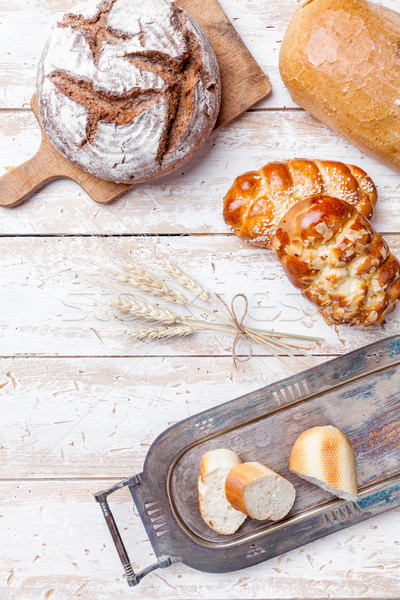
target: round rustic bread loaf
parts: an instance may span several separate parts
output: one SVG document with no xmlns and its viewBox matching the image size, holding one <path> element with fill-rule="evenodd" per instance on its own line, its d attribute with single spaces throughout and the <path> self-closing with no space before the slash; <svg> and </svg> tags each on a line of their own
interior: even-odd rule
<svg viewBox="0 0 400 600">
<path fill-rule="evenodd" d="M 164 0 L 91 0 L 66 14 L 53 29 L 42 56 L 38 70 L 37 91 L 41 122 L 50 140 L 59 152 L 86 171 L 106 180 L 122 183 L 138 183 L 169 173 L 191 158 L 202 146 L 214 127 L 220 108 L 221 89 L 218 63 L 208 38 L 186 12 Z"/>
</svg>

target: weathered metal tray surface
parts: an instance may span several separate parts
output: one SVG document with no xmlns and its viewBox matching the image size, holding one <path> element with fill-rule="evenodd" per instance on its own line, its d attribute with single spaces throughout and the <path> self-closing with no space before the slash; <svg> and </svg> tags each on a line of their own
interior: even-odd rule
<svg viewBox="0 0 400 600">
<path fill-rule="evenodd" d="M 115 526 L 109 526 L 131 585 L 137 584 L 143 576 L 152 570 L 180 561 L 194 568 L 211 572 L 236 570 L 259 562 L 400 505 L 400 335 L 366 347 L 183 421 L 163 433 L 150 448 L 142 474 L 121 482 L 118 487 L 128 485 L 159 562 L 135 576 L 126 555 L 121 556 L 122 541 Z M 278 523 L 248 519 L 236 533 L 230 536 L 218 534 L 206 526 L 201 518 L 198 506 L 197 483 L 201 456 L 209 449 L 227 447 L 237 452 L 244 461 L 260 461 L 288 478 L 296 488 L 296 501 L 289 515 Z M 325 424 L 334 425 L 346 433 L 354 447 L 360 496 L 356 503 L 342 501 L 290 473 L 288 466 L 291 448 L 298 435 L 309 427 Z M 106 514 L 104 494 L 112 493 L 113 489 L 96 496 Z"/>
</svg>

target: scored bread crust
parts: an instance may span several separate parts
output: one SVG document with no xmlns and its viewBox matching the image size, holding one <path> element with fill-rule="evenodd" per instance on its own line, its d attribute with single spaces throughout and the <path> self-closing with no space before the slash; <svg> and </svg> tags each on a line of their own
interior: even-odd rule
<svg viewBox="0 0 400 600">
<path fill-rule="evenodd" d="M 266 248 L 271 248 L 271 239 L 280 220 L 293 205 L 307 197 L 319 195 L 328 195 L 340 198 L 355 206 L 368 219 L 372 218 L 377 200 L 377 193 L 374 183 L 364 171 L 358 167 L 334 161 L 297 159 L 284 162 L 271 162 L 257 171 L 252 171 L 238 176 L 224 199 L 224 220 L 234 231 L 237 236 L 255 246 Z"/>
<path fill-rule="evenodd" d="M 387 316 L 394 310 L 400 298 L 400 263 L 390 251 L 384 239 L 375 230 L 366 218 L 347 202 L 327 196 L 320 196 L 303 200 L 291 208 L 279 224 L 272 245 L 287 276 L 293 285 L 301 290 L 302 295 L 318 307 L 319 311 L 329 325 L 333 324 L 360 325 L 367 327 L 377 324 L 382 324 Z"/>
<path fill-rule="evenodd" d="M 291 452 L 289 468 L 292 472 L 334 494 L 346 500 L 355 500 L 358 496 L 355 459 L 353 449 L 346 435 L 338 429 L 332 426 L 324 426 L 311 428 L 302 433 L 295 442 Z"/>
<path fill-rule="evenodd" d="M 226 497 L 229 503 L 237 510 L 247 515 L 252 518 L 259 519 L 279 520 L 283 518 L 289 511 L 293 505 L 295 498 L 295 490 L 291 483 L 280 475 L 259 462 L 247 462 L 232 467 L 226 479 L 225 488 Z M 264 510 L 268 510 L 268 516 L 259 516 L 246 500 L 247 492 L 257 481 L 261 485 L 267 478 L 272 482 L 275 492 L 277 484 L 285 487 L 285 496 L 271 495 L 265 494 L 263 500 Z M 284 508 L 281 507 L 283 502 Z"/>
<path fill-rule="evenodd" d="M 86 171 L 104 180 L 136 184 L 169 173 L 189 160 L 203 145 L 213 129 L 219 112 L 221 97 L 220 73 L 215 53 L 206 35 L 185 11 L 165 0 L 92 0 L 71 9 L 53 29 L 40 60 L 37 78 L 37 91 L 40 119 L 50 141 L 60 153 Z"/>
<path fill-rule="evenodd" d="M 233 451 L 228 449 L 216 449 L 205 453 L 202 457 L 200 467 L 200 475 L 198 480 L 199 506 L 200 513 L 204 521 L 210 528 L 219 533 L 225 535 L 233 534 L 242 524 L 246 520 L 246 515 L 234 510 L 228 502 L 225 496 L 225 479 L 230 469 L 236 465 L 242 463 L 241 457 Z M 223 528 L 216 525 L 213 521 L 213 514 L 211 514 L 207 503 L 207 495 L 210 490 L 210 486 L 215 485 L 215 481 L 209 480 L 217 475 L 220 480 L 221 486 L 221 495 L 217 499 L 217 505 L 212 507 L 214 513 L 222 509 L 230 524 L 226 521 Z"/>
<path fill-rule="evenodd" d="M 304 108 L 323 123 L 355 144 L 359 149 L 394 168 L 400 171 L 400 150 L 398 141 L 400 136 L 400 64 L 399 60 L 400 14 L 375 2 L 368 2 L 364 0 L 307 0 L 297 9 L 283 39 L 280 52 L 280 74 L 294 101 Z"/>
</svg>

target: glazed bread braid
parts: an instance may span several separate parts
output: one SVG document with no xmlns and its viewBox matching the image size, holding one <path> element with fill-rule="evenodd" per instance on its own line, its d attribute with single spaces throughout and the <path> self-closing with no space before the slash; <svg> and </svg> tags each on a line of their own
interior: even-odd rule
<svg viewBox="0 0 400 600">
<path fill-rule="evenodd" d="M 267 164 L 258 171 L 251 171 L 238 177 L 226 196 L 224 202 L 224 218 L 226 223 L 231 226 L 238 237 L 259 247 L 270 248 L 271 239 L 280 220 L 293 205 L 305 198 L 325 194 L 342 199 L 353 205 L 368 219 L 372 217 L 377 199 L 377 193 L 374 183 L 363 170 L 355 166 L 332 161 L 308 160 L 297 159 L 283 163 L 275 162 Z"/>
<path fill-rule="evenodd" d="M 355 207 L 342 200 L 326 196 L 321 196 L 306 199 L 292 207 L 279 224 L 271 246 L 276 252 L 288 278 L 294 286 L 301 289 L 303 296 L 315 304 L 328 324 L 341 324 L 370 326 L 384 321 L 385 317 L 393 311 L 400 299 L 400 262 L 393 256 L 381 235 L 377 233 L 367 219 L 357 211 Z"/>
</svg>

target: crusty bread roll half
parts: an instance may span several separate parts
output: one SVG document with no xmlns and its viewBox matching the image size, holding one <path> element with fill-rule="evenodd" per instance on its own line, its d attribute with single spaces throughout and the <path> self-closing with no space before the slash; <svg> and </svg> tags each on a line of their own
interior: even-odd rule
<svg viewBox="0 0 400 600">
<path fill-rule="evenodd" d="M 200 476 L 198 481 L 199 503 L 201 516 L 208 526 L 219 533 L 227 535 L 233 534 L 242 524 L 246 520 L 246 515 L 234 509 L 228 502 L 225 495 L 225 481 L 228 474 L 232 467 L 242 463 L 242 461 L 236 453 L 227 449 L 216 449 L 205 453 L 201 459 L 200 472 Z"/>
<path fill-rule="evenodd" d="M 302 478 L 345 500 L 353 501 L 357 499 L 358 493 L 357 487 L 355 459 L 352 447 L 346 435 L 337 428 L 330 426 L 310 428 L 302 433 L 297 439 L 292 449 L 290 459 L 290 470 Z"/>
<path fill-rule="evenodd" d="M 326 125 L 355 144 L 359 149 L 400 171 L 400 62 L 399 58 L 400 14 L 382 6 L 378 3 L 364 0 L 307 0 L 297 10 L 284 37 L 280 53 L 280 73 L 294 100 Z"/>
<path fill-rule="evenodd" d="M 235 465 L 230 470 L 225 483 L 225 492 L 227 500 L 235 509 L 244 513 L 254 519 L 261 520 L 269 519 L 274 521 L 282 519 L 290 511 L 295 499 L 295 489 L 291 483 L 275 472 L 258 462 L 250 462 Z"/>
</svg>

